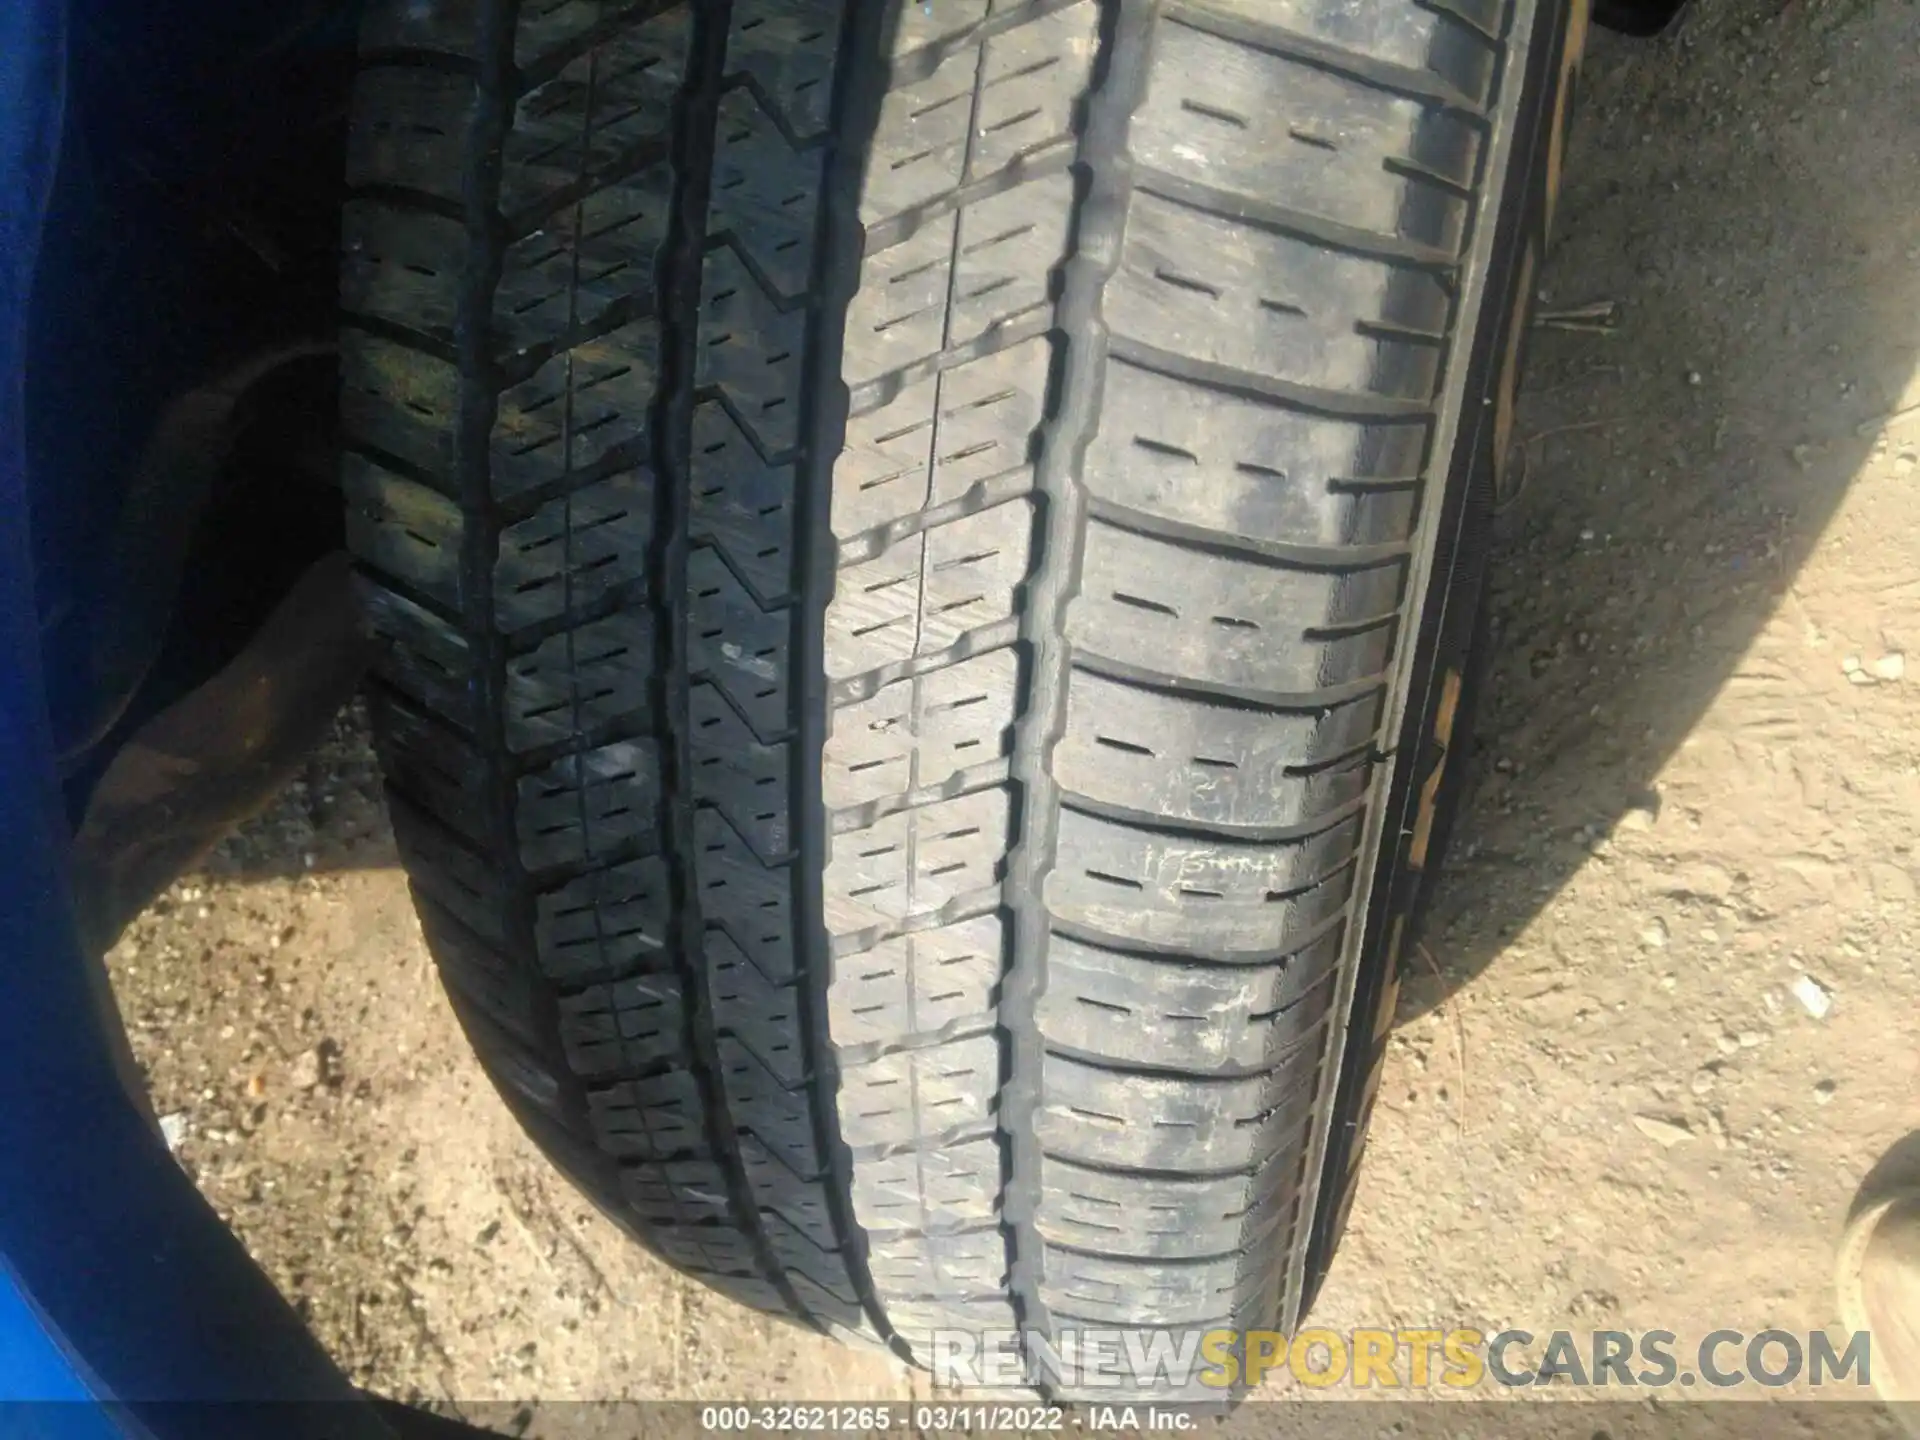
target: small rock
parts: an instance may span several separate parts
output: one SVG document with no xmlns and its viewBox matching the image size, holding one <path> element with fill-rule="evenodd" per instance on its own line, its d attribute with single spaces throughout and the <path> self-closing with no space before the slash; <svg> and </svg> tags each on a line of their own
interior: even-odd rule
<svg viewBox="0 0 1920 1440">
<path fill-rule="evenodd" d="M 1841 668 L 1844 673 L 1850 676 L 1860 673 L 1863 668 L 1862 662 L 1859 656 L 1851 654 L 1843 658 L 1841 662 Z"/>
<path fill-rule="evenodd" d="M 1831 1079 L 1822 1079 L 1814 1085 L 1815 1104 L 1820 1105 L 1825 1105 L 1833 1099 L 1837 1089 L 1836 1082 Z"/>
<path fill-rule="evenodd" d="M 1664 921 L 1655 916 L 1640 933 L 1639 940 L 1644 947 L 1655 949 L 1664 949 L 1668 942 L 1668 930 Z"/>
<path fill-rule="evenodd" d="M 1641 1133 L 1665 1148 L 1670 1148 L 1692 1138 L 1692 1131 L 1685 1123 L 1650 1115 L 1638 1114 L 1633 1117 L 1633 1124 Z"/>
<path fill-rule="evenodd" d="M 1617 829 L 1624 831 L 1647 831 L 1653 829 L 1657 817 L 1651 808 L 1635 804 L 1624 811 L 1617 822 Z"/>
<path fill-rule="evenodd" d="M 1724 1055 L 1730 1055 L 1737 1052 L 1740 1047 L 1739 1039 L 1730 1032 L 1723 1031 L 1715 1037 L 1716 1048 Z"/>
<path fill-rule="evenodd" d="M 177 1152 L 188 1133 L 189 1123 L 188 1115 L 184 1112 L 173 1112 L 159 1117 L 158 1126 L 164 1142 L 170 1151 Z"/>
<path fill-rule="evenodd" d="M 1742 1049 L 1753 1049 L 1761 1045 L 1766 1037 L 1761 1031 L 1747 1030 L 1739 1033 L 1737 1037 L 1737 1046 Z"/>
<path fill-rule="evenodd" d="M 1695 1072 L 1690 1082 L 1690 1091 L 1697 1096 L 1704 1096 L 1711 1090 L 1715 1082 L 1715 1076 L 1712 1070 L 1703 1068 Z"/>
<path fill-rule="evenodd" d="M 266 1083 L 264 1074 L 256 1072 L 248 1077 L 244 1087 L 245 1093 L 249 1098 L 257 1099 L 265 1095 Z"/>
<path fill-rule="evenodd" d="M 1891 652 L 1877 659 L 1871 667 L 1872 673 L 1879 680 L 1893 682 L 1901 681 L 1904 676 L 1904 655 L 1900 652 Z"/>
<path fill-rule="evenodd" d="M 1810 1015 L 1817 1020 L 1826 1018 L 1832 1007 L 1832 993 L 1822 984 L 1811 976 L 1803 973 L 1797 976 L 1790 986 L 1791 991 Z"/>
<path fill-rule="evenodd" d="M 310 1091 L 331 1080 L 330 1048 L 325 1042 L 300 1053 L 293 1061 L 289 1071 L 289 1083 L 296 1089 Z"/>
<path fill-rule="evenodd" d="M 1701 374 L 1698 370 L 1690 370 L 1687 374 L 1687 383 L 1691 386 L 1697 387 L 1702 384 L 1703 378 Z"/>
<path fill-rule="evenodd" d="M 1892 466 L 1893 472 L 1896 476 L 1905 477 L 1911 475 L 1919 462 L 1912 451 L 1903 451 L 1896 456 Z"/>
</svg>

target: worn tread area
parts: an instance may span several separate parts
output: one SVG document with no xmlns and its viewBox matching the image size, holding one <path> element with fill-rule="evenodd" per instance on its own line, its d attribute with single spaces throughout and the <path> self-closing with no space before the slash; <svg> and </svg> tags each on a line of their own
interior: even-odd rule
<svg viewBox="0 0 1920 1440">
<path fill-rule="evenodd" d="M 1006 1047 L 994 1024 L 1009 935 L 997 912 L 954 918 L 997 892 L 1013 830 L 1015 793 L 1003 782 L 1023 680 L 1017 654 L 1004 646 L 1035 561 L 1035 456 L 1058 340 L 1052 333 L 1057 270 L 1068 254 L 1075 182 L 1064 168 L 1097 50 L 1099 6 L 1085 0 L 1062 6 L 898 7 L 892 59 L 856 211 L 868 240 L 846 319 L 840 374 L 852 397 L 828 509 L 838 566 L 825 616 L 824 664 L 830 682 L 885 676 L 874 688 L 838 694 L 824 745 L 822 799 L 833 815 L 824 882 L 826 928 L 837 944 L 828 1018 L 841 1058 L 840 1129 L 854 1152 L 851 1204 L 869 1239 L 875 1285 L 905 1351 L 925 1361 L 929 1330 L 945 1322 L 1011 1328 L 1017 1323 L 1000 1202 L 1008 1181 L 1002 1150 L 967 1138 L 996 1131 Z"/>
<path fill-rule="evenodd" d="M 1047 500 L 1059 516 L 1041 544 L 1043 565 L 1062 575 L 1026 619 L 1034 643 L 1064 639 L 1057 684 L 1015 728 L 1014 774 L 1052 814 L 1010 869 L 1022 895 L 1015 955 L 1030 971 L 1007 1108 L 1032 1127 L 1027 1173 L 1016 1175 L 1015 1294 L 1045 1325 L 1274 1323 L 1309 1223 L 1301 1205 L 1329 1076 L 1341 967 L 1353 965 L 1351 913 L 1368 809 L 1379 801 L 1379 728 L 1402 634 L 1460 257 L 1469 233 L 1500 49 L 1484 31 L 1413 6 L 1170 0 L 1131 58 L 1142 92 L 1112 152 L 1093 160 L 1092 203 L 1123 196 L 1125 224 L 1103 233 L 1101 259 L 1066 281 L 1101 324 L 1098 375 L 1058 442 L 1083 447 Z"/>
<path fill-rule="evenodd" d="M 650 1245 L 735 1297 L 924 1361 L 938 1328 L 1269 1324 L 1290 1312 L 1353 950 L 1367 830 L 1382 799 L 1396 678 L 1444 456 L 1433 456 L 1464 268 L 1502 96 L 1508 0 L 736 0 L 464 1 L 432 10 L 379 0 L 353 116 L 342 275 L 348 524 L 376 646 L 374 712 L 399 841 L 453 1002 L 509 1101 L 561 1164 Z"/>
</svg>

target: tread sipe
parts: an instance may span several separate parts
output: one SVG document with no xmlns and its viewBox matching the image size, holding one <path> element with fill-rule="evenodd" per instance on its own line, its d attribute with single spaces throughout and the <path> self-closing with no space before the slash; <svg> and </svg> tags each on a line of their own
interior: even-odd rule
<svg viewBox="0 0 1920 1440">
<path fill-rule="evenodd" d="M 1314 1238 L 1347 1194 L 1372 1014 L 1351 1018 L 1395 962 L 1381 935 L 1422 726 L 1457 522 L 1511 285 L 1503 281 L 1558 21 L 1520 0 L 372 0 L 353 115 L 342 288 L 349 531 L 380 656 L 372 701 L 398 839 L 448 992 L 502 1094 L 563 1168 L 655 1251 L 735 1298 L 924 1363 L 935 1329 L 1293 1323 L 1315 1278 Z"/>
</svg>

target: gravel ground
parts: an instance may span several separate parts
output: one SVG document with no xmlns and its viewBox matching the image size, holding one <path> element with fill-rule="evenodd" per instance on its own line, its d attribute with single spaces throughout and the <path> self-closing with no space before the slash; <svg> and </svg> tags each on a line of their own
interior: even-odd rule
<svg viewBox="0 0 1920 1440">
<path fill-rule="evenodd" d="M 1916 1063 L 1920 687 L 1920 506 L 1920 323 L 1920 7 L 1891 0 L 1770 5 L 1703 0 L 1672 37 L 1651 44 L 1595 39 L 1520 420 L 1524 486 L 1501 517 L 1493 603 L 1497 652 L 1450 876 L 1395 1038 L 1360 1198 L 1315 1319 L 1328 1325 L 1804 1329 L 1835 1325 L 1830 1256 L 1854 1189 L 1880 1154 L 1920 1125 Z M 356 1379 L 398 1397 L 447 1403 L 629 1397 L 905 1397 L 916 1383 L 887 1360 L 842 1349 L 721 1301 L 640 1252 L 549 1171 L 491 1095 L 441 998 L 395 863 L 358 717 L 350 715 L 279 804 L 136 922 L 109 958 L 137 1052 L 183 1163 Z M 1883 1418 L 1850 1409 L 1820 1434 L 1881 1433 Z"/>
</svg>

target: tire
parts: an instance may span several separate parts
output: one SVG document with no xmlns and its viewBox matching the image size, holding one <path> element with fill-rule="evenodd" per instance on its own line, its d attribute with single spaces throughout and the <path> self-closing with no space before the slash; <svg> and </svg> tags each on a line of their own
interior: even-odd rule
<svg viewBox="0 0 1920 1440">
<path fill-rule="evenodd" d="M 583 0 L 376 0 L 353 110 L 343 284 L 348 525 L 380 658 L 371 700 L 399 846 L 451 998 L 499 1090 L 562 1168 L 654 1251 L 740 1301 L 927 1363 L 935 1329 L 1021 1329 L 1056 1344 L 1077 1327 L 1293 1327 L 1325 1270 L 1351 1190 L 1408 921 L 1433 870 L 1465 733 L 1461 680 L 1480 590 L 1493 470 L 1510 418 L 1526 280 L 1542 240 L 1581 16 L 1539 0 L 730 0 L 621 4 Z"/>
</svg>

